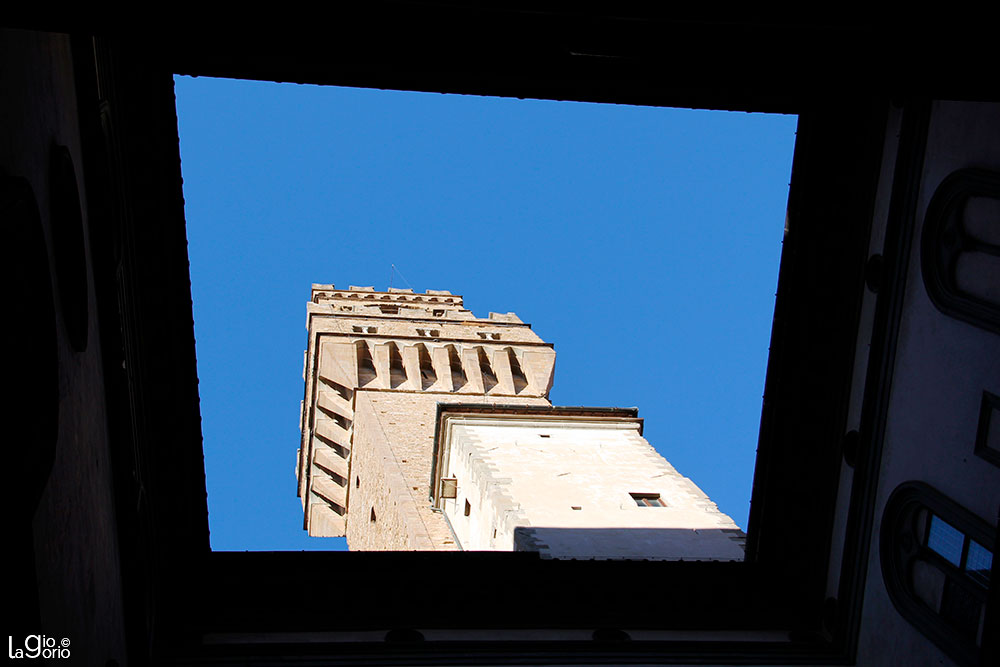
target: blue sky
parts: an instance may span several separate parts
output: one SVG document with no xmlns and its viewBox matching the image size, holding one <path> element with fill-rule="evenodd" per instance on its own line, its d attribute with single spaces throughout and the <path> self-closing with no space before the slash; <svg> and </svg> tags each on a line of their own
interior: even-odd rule
<svg viewBox="0 0 1000 667">
<path fill-rule="evenodd" d="M 510 99 L 177 77 L 176 86 L 212 538 L 214 550 L 343 549 L 343 540 L 306 537 L 294 476 L 307 300 L 311 282 L 387 287 L 395 263 L 394 286 L 451 290 L 477 315 L 514 311 L 557 350 L 555 382 L 550 398 L 557 405 L 636 406 L 645 421 L 645 437 L 683 474 L 691 478 L 742 527 L 746 526 L 796 120 L 788 116 Z"/>
</svg>

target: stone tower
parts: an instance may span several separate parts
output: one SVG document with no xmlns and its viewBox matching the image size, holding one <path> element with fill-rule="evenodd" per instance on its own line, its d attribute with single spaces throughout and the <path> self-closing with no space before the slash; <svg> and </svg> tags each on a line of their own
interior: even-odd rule
<svg viewBox="0 0 1000 667">
<path fill-rule="evenodd" d="M 432 289 L 421 295 L 400 288 L 378 293 L 372 287 L 337 288 L 314 284 L 308 310 L 308 345 L 304 360 L 305 393 L 300 420 L 302 438 L 296 471 L 306 530 L 313 536 L 346 536 L 351 550 L 533 550 L 550 557 L 742 559 L 742 531 L 692 482 L 681 475 L 642 438 L 642 423 L 635 409 L 553 407 L 548 399 L 556 352 L 513 313 L 491 313 L 483 320 L 464 308 L 462 296 Z"/>
</svg>

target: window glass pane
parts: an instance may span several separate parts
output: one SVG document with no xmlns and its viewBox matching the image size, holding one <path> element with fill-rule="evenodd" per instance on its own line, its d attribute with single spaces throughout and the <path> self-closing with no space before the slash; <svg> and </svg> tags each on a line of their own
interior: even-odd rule
<svg viewBox="0 0 1000 667">
<path fill-rule="evenodd" d="M 918 559 L 914 562 L 911 573 L 913 590 L 917 597 L 921 600 L 932 610 L 936 612 L 940 609 L 942 595 L 945 585 L 946 577 L 939 567 L 922 559 Z"/>
<path fill-rule="evenodd" d="M 964 538 L 964 534 L 936 516 L 932 516 L 927 546 L 934 551 L 956 566 L 960 566 Z"/>
<path fill-rule="evenodd" d="M 975 641 L 977 635 L 984 605 L 969 593 L 965 588 L 957 584 L 952 579 L 946 579 L 940 614 L 957 630 L 968 639 Z"/>
<path fill-rule="evenodd" d="M 630 493 L 630 495 L 635 501 L 638 506 L 643 507 L 664 507 L 666 506 L 661 499 L 659 494 L 643 493 Z"/>
<path fill-rule="evenodd" d="M 990 573 L 992 566 L 992 552 L 987 549 L 975 541 L 971 541 L 967 559 L 966 568 L 971 578 L 977 582 L 989 587 Z"/>
</svg>

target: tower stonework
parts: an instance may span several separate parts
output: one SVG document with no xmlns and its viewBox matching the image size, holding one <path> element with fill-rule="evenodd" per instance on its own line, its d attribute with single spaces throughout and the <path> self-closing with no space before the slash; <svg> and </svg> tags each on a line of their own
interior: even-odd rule
<svg viewBox="0 0 1000 667">
<path fill-rule="evenodd" d="M 443 291 L 428 290 L 424 295 L 401 289 L 379 292 L 361 286 L 339 291 L 332 285 L 313 285 L 308 311 L 308 345 L 304 361 L 305 396 L 301 417 L 302 445 L 299 451 L 297 472 L 307 531 L 314 536 L 346 536 L 351 549 L 402 550 L 459 549 L 445 518 L 428 500 L 436 411 L 438 403 L 477 403 L 516 405 L 548 405 L 555 355 L 551 344 L 547 344 L 514 314 L 493 313 L 481 320 L 463 307 L 462 297 Z"/>
<path fill-rule="evenodd" d="M 642 422 L 635 409 L 554 407 L 547 398 L 553 382 L 555 351 L 512 312 L 477 318 L 463 306 L 462 296 L 432 289 L 421 295 L 401 288 L 378 293 L 372 288 L 314 284 L 308 309 L 308 344 L 304 360 L 305 393 L 300 420 L 302 436 L 296 471 L 306 530 L 313 536 L 346 536 L 351 550 L 531 550 L 547 557 L 739 560 L 743 557 L 742 532 L 692 481 L 679 474 L 642 436 Z"/>
</svg>

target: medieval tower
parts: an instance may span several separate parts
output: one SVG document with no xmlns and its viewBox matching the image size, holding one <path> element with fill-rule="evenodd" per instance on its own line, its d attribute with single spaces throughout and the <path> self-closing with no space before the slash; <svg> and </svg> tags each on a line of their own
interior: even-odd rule
<svg viewBox="0 0 1000 667">
<path fill-rule="evenodd" d="M 371 287 L 338 288 L 314 283 L 307 311 L 308 344 L 304 360 L 305 393 L 300 420 L 302 436 L 296 471 L 306 530 L 313 536 L 346 536 L 350 550 L 531 550 L 546 557 L 740 560 L 743 533 L 692 481 L 680 475 L 642 436 L 642 422 L 635 409 L 555 407 L 548 400 L 555 360 L 555 350 L 514 314 L 491 313 L 483 320 L 464 308 L 462 297 L 434 289 L 420 295 L 400 288 L 378 293 Z"/>
</svg>

